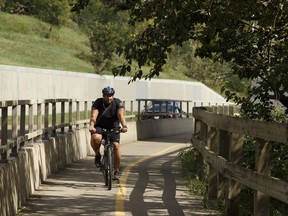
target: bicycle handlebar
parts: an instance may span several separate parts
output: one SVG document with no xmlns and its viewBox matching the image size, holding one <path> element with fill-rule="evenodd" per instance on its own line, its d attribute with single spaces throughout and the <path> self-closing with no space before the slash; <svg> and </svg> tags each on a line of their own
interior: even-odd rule
<svg viewBox="0 0 288 216">
<path fill-rule="evenodd" d="M 121 127 L 121 130 L 119 126 L 119 129 L 115 130 L 115 128 L 110 130 L 107 130 L 103 128 L 102 131 L 102 135 L 106 135 L 105 136 L 115 133 L 116 134 L 120 133 L 124 133 L 127 131 L 123 131 Z M 92 135 L 96 133 L 98 132 L 96 130 L 95 132 L 91 132 L 91 136 Z"/>
<path fill-rule="evenodd" d="M 107 130 L 103 129 L 102 134 L 102 135 L 106 135 L 106 136 L 114 133 L 117 134 L 121 132 L 120 128 L 119 130 L 112 130 L 114 129 L 110 130 Z"/>
</svg>

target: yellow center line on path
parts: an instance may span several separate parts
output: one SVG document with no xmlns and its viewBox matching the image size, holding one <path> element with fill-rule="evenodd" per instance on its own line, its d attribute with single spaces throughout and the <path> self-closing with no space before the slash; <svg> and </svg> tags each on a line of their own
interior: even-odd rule
<svg viewBox="0 0 288 216">
<path fill-rule="evenodd" d="M 141 163 L 147 160 L 160 155 L 172 149 L 179 147 L 179 144 L 172 146 L 163 150 L 152 155 L 147 156 L 137 160 L 137 161 L 134 162 L 129 164 L 128 165 L 123 172 L 119 181 L 119 187 L 118 192 L 116 197 L 115 210 L 115 216 L 125 216 L 124 205 L 125 200 L 126 196 L 126 185 L 129 174 L 131 169 L 140 163 Z"/>
</svg>

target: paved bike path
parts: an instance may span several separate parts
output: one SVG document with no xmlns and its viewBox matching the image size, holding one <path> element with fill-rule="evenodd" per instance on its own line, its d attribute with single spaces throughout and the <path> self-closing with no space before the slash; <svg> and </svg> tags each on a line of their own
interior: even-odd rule
<svg viewBox="0 0 288 216">
<path fill-rule="evenodd" d="M 93 166 L 94 157 L 90 156 L 72 164 L 65 169 L 47 179 L 33 195 L 18 215 L 81 215 L 85 216 L 110 215 L 116 216 L 133 215 L 137 216 L 160 215 L 173 215 L 177 216 L 186 215 L 216 215 L 203 208 L 202 197 L 193 196 L 188 194 L 177 157 L 180 150 L 190 146 L 190 134 L 186 134 L 177 136 L 160 138 L 123 144 L 121 148 L 122 152 L 122 175 L 120 181 L 113 181 L 112 191 L 108 191 L 104 184 L 102 173 Z"/>
</svg>

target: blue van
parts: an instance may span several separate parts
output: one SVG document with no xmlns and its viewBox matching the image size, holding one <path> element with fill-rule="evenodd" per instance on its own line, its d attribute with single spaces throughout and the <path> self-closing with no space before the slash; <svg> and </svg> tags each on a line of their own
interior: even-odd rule
<svg viewBox="0 0 288 216">
<path fill-rule="evenodd" d="M 141 118 L 142 120 L 147 119 L 153 119 L 172 118 L 186 118 L 187 116 L 186 112 L 183 112 L 180 108 L 180 102 L 178 101 L 173 101 L 155 100 L 151 100 L 147 105 L 141 112 Z"/>
</svg>

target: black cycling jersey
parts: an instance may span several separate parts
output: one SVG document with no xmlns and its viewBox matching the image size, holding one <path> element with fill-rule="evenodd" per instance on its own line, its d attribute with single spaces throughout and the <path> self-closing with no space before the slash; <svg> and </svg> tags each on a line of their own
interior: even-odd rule
<svg viewBox="0 0 288 216">
<path fill-rule="evenodd" d="M 124 108 L 124 105 L 121 100 L 117 98 L 113 98 L 112 102 L 108 105 L 107 106 L 104 102 L 104 98 L 99 98 L 93 103 L 92 108 L 98 109 L 99 113 L 97 117 L 96 122 L 94 126 L 101 127 L 107 129 L 111 129 L 117 127 L 119 127 L 119 120 L 117 114 L 117 110 L 120 108 Z"/>
</svg>

